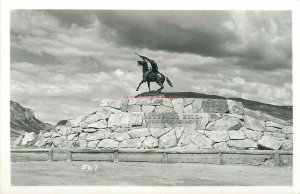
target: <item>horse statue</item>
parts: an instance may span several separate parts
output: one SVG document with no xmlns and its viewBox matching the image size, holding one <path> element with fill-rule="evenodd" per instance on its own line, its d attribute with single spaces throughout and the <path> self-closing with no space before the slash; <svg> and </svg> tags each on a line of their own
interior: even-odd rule
<svg viewBox="0 0 300 194">
<path fill-rule="evenodd" d="M 172 88 L 173 86 L 171 82 L 168 77 L 158 71 L 158 67 L 155 61 L 144 56 L 138 55 L 140 54 L 135 53 L 143 59 L 143 61 L 138 61 L 138 66 L 142 66 L 143 70 L 143 78 L 141 82 L 139 84 L 136 90 L 137 91 L 138 91 L 140 86 L 145 82 L 147 82 L 149 91 L 150 93 L 150 84 L 151 82 L 155 82 L 161 87 L 155 92 L 160 93 L 164 88 L 164 83 L 166 79 L 168 83 Z M 152 68 L 149 67 L 147 61 L 149 61 L 151 65 Z"/>
</svg>

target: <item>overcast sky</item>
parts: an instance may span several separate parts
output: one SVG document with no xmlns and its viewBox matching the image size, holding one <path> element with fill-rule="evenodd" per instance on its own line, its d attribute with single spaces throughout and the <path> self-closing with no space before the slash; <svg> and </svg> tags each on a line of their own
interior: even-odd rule
<svg viewBox="0 0 300 194">
<path fill-rule="evenodd" d="M 134 91 L 142 77 L 142 70 L 135 61 L 140 60 L 133 52 L 137 52 L 155 60 L 158 64 L 160 71 L 169 77 L 173 84 L 174 89 L 165 84 L 164 92 L 197 92 L 228 97 L 236 97 L 279 105 L 292 105 L 292 55 L 291 12 L 287 11 L 70 11 L 16 10 L 11 12 L 11 99 L 18 102 L 22 105 L 33 109 L 38 119 L 55 124 L 58 120 L 73 118 L 85 113 L 89 113 L 97 109 L 100 100 L 104 98 L 122 98 L 123 96 L 134 95 L 148 90 L 146 84 L 142 85 L 139 92 Z M 152 89 L 158 89 L 157 84 L 151 83 Z"/>
</svg>

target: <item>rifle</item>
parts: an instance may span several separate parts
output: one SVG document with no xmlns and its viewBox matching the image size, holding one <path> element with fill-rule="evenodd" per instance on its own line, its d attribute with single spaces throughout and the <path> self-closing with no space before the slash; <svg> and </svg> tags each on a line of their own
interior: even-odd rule
<svg viewBox="0 0 300 194">
<path fill-rule="evenodd" d="M 140 55 L 135 52 L 135 54 L 139 56 L 140 57 L 145 61 L 144 57 Z"/>
<path fill-rule="evenodd" d="M 142 56 L 135 52 L 135 54 L 142 58 Z"/>
</svg>

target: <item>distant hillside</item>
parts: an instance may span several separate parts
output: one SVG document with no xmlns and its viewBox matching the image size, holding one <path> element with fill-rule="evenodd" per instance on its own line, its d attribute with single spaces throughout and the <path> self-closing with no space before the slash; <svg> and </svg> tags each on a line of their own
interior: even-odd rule
<svg viewBox="0 0 300 194">
<path fill-rule="evenodd" d="M 19 135 L 24 133 L 25 132 L 34 132 L 39 133 L 40 130 L 49 130 L 53 127 L 51 124 L 45 123 L 35 118 L 34 112 L 31 109 L 22 107 L 19 103 L 12 101 L 10 101 L 10 120 L 11 136 L 19 136 Z"/>
<path fill-rule="evenodd" d="M 168 93 L 162 93 L 159 95 L 163 95 L 167 97 L 186 98 L 200 98 L 221 99 L 230 99 L 242 102 L 245 108 L 249 108 L 248 109 L 260 111 L 275 117 L 278 118 L 286 120 L 291 120 L 292 122 L 293 116 L 293 107 L 291 106 L 280 106 L 263 103 L 239 98 L 226 98 L 221 96 L 213 95 L 209 95 L 200 93 L 190 92 L 170 92 Z M 152 92 L 147 92 L 136 95 L 138 96 L 147 96 L 154 95 L 154 93 Z"/>
</svg>

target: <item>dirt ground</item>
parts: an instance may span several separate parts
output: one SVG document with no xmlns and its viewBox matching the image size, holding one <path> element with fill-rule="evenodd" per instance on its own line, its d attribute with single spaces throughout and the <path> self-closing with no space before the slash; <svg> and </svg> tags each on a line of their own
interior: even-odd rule
<svg viewBox="0 0 300 194">
<path fill-rule="evenodd" d="M 38 161 L 32 162 L 12 162 L 11 175 L 13 186 L 33 186 L 52 185 L 63 186 L 70 185 L 117 186 L 206 186 L 292 186 L 292 167 L 271 167 L 242 165 L 221 165 L 190 163 L 159 163 L 127 162 L 116 163 L 108 162 L 86 162 L 82 161 L 70 162 L 61 161 L 49 162 Z"/>
</svg>

